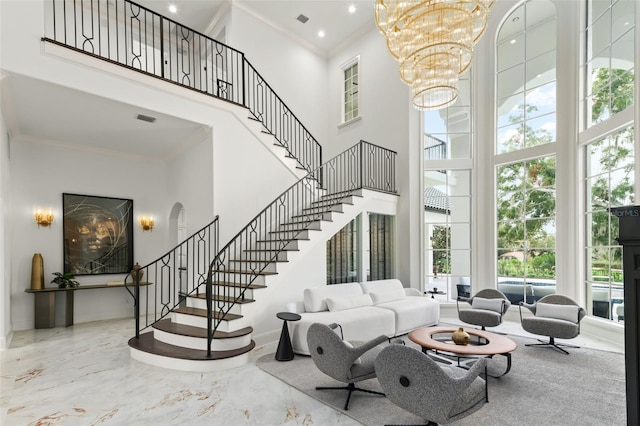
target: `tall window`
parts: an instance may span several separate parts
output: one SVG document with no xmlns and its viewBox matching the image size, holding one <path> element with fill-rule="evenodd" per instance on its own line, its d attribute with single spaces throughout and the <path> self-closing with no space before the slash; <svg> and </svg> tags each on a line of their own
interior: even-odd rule
<svg viewBox="0 0 640 426">
<path fill-rule="evenodd" d="M 587 289 L 592 301 L 590 305 L 594 316 L 618 320 L 623 302 L 622 248 L 617 244 L 618 218 L 608 213 L 608 208 L 634 204 L 634 145 L 633 128 L 629 127 L 586 145 L 586 174 L 585 178 L 586 198 L 586 271 Z"/>
<path fill-rule="evenodd" d="M 335 284 L 359 281 L 360 259 L 360 240 L 359 236 L 360 220 L 360 216 L 358 216 L 332 237 L 326 244 L 327 280 L 327 284 Z"/>
<path fill-rule="evenodd" d="M 393 263 L 393 255 L 394 249 L 393 242 L 394 238 L 393 229 L 393 217 L 388 215 L 376 214 L 372 213 L 368 215 L 369 221 L 369 272 L 367 280 L 376 280 L 394 278 Z"/>
<path fill-rule="evenodd" d="M 617 244 L 618 228 L 618 219 L 607 212 L 609 208 L 637 203 L 635 197 L 635 151 L 637 142 L 633 123 L 635 78 L 634 71 L 634 62 L 638 60 L 635 43 L 635 14 L 636 0 L 588 0 L 586 9 L 585 46 L 582 71 L 583 83 L 581 95 L 581 126 L 580 141 L 584 151 L 585 279 L 588 312 L 594 316 L 623 322 L 624 291 L 623 287 L 622 248 Z"/>
<path fill-rule="evenodd" d="M 587 26 L 585 30 L 586 44 L 586 53 L 583 69 L 584 85 L 582 94 L 583 128 L 588 128 L 609 118 L 633 105 L 633 96 L 626 96 L 633 93 L 634 77 L 634 32 L 635 28 L 634 21 L 636 0 L 589 0 L 587 11 Z"/>
<path fill-rule="evenodd" d="M 343 77 L 343 123 L 346 123 L 359 117 L 359 58 L 357 57 L 342 67 Z"/>
<path fill-rule="evenodd" d="M 509 15 L 499 32 L 497 48 L 497 143 L 496 150 L 498 154 L 527 148 L 556 141 L 555 129 L 556 56 L 556 27 L 555 8 L 549 0 L 524 3 Z M 542 138 L 535 136 L 543 129 L 546 137 Z M 522 133 L 523 128 L 529 133 Z"/>
<path fill-rule="evenodd" d="M 556 264 L 555 260 L 556 168 L 555 150 L 556 134 L 556 19 L 554 3 L 546 0 L 532 2 L 524 2 L 505 19 L 497 37 L 497 88 L 496 139 L 497 259 L 498 287 L 514 304 L 522 301 L 533 302 L 545 294 L 555 293 Z M 543 146 L 544 150 L 532 148 Z"/>
<path fill-rule="evenodd" d="M 471 87 L 469 70 L 459 78 L 458 97 L 452 106 L 436 111 L 425 111 L 423 115 L 424 185 L 423 200 L 424 234 L 423 238 L 424 252 L 424 289 L 437 289 L 444 292 L 449 300 L 455 300 L 457 295 L 457 284 L 469 282 L 471 271 L 471 162 L 472 141 L 471 112 Z"/>
</svg>

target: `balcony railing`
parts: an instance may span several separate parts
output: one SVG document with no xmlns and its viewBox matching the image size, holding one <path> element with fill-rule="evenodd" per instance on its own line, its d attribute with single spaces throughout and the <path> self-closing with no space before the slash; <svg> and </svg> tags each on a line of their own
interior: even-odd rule
<svg viewBox="0 0 640 426">
<path fill-rule="evenodd" d="M 251 113 L 307 171 L 311 172 L 321 165 L 321 146 L 269 85 L 246 59 L 243 53 L 129 0 L 47 0 L 45 4 L 46 35 L 43 40 L 57 44 L 181 86 L 205 94 L 248 108 Z"/>
</svg>

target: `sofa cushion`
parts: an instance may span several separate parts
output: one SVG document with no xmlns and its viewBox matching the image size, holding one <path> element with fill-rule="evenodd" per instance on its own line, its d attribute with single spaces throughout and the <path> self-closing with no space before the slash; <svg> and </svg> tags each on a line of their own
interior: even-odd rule
<svg viewBox="0 0 640 426">
<path fill-rule="evenodd" d="M 362 289 L 358 283 L 344 283 L 346 284 L 324 285 L 317 287 L 308 288 L 304 290 L 304 298 L 303 296 L 305 311 L 308 312 L 315 312 L 328 311 L 328 306 L 326 302 L 327 297 L 337 298 L 357 296 L 363 294 Z"/>
<path fill-rule="evenodd" d="M 368 293 L 370 296 L 374 305 L 378 305 L 384 303 L 405 299 L 406 295 L 404 289 L 400 288 L 395 288 L 395 289 L 383 291 L 379 291 Z"/>
<path fill-rule="evenodd" d="M 349 297 L 342 297 L 338 298 L 328 297 L 327 296 L 326 301 L 329 311 L 333 312 L 357 308 L 365 306 L 369 306 L 373 305 L 372 299 L 369 294 L 361 294 L 361 295 Z"/>
<path fill-rule="evenodd" d="M 381 308 L 390 310 L 394 314 L 395 322 L 395 335 L 401 335 L 420 327 L 428 326 L 437 324 L 440 318 L 440 305 L 436 300 L 429 297 L 417 296 L 408 296 L 401 300 L 381 304 L 374 306 Z"/>
<path fill-rule="evenodd" d="M 505 300 L 500 298 L 491 299 L 478 297 L 473 297 L 471 307 L 474 309 L 488 310 L 500 313 L 502 313 L 503 305 Z"/>
<path fill-rule="evenodd" d="M 569 321 L 574 323 L 578 323 L 578 315 L 579 307 L 574 305 L 563 305 L 544 303 L 536 303 L 536 316 L 540 317 L 558 319 Z"/>
<path fill-rule="evenodd" d="M 383 280 L 367 281 L 359 283 L 362 289 L 363 293 L 382 292 L 397 289 L 404 289 L 402 283 L 397 279 L 387 279 Z"/>
</svg>

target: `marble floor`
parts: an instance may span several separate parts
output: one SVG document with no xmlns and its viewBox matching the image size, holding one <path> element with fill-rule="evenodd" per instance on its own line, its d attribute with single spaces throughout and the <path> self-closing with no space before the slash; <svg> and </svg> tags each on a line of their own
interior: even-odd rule
<svg viewBox="0 0 640 426">
<path fill-rule="evenodd" d="M 10 348 L 0 352 L 0 425 L 10 426 L 83 425 L 337 425 L 359 425 L 353 419 L 284 384 L 255 366 L 255 360 L 264 354 L 276 351 L 274 344 L 255 348 L 247 365 L 227 371 L 210 373 L 191 373 L 161 369 L 130 359 L 127 343 L 134 327 L 133 320 L 112 320 L 80 324 L 67 328 L 19 331 L 14 334 Z M 580 336 L 571 343 L 599 349 L 622 351 L 604 342 Z M 518 324 L 507 322 L 499 327 L 502 332 L 525 334 Z M 457 319 L 442 318 L 443 322 L 456 323 Z"/>
</svg>

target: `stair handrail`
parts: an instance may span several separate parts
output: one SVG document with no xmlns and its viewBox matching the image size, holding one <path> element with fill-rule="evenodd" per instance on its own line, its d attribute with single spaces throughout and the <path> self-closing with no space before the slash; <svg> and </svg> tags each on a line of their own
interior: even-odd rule
<svg viewBox="0 0 640 426">
<path fill-rule="evenodd" d="M 396 193 L 395 180 L 395 162 L 396 152 L 361 140 L 360 142 L 336 156 L 292 185 L 260 212 L 220 250 L 211 263 L 205 283 L 205 292 L 207 307 L 207 355 L 211 356 L 211 344 L 213 335 L 235 304 L 245 299 L 245 295 L 259 276 L 261 276 L 269 265 L 277 261 L 281 252 L 285 251 L 302 232 L 308 231 L 311 223 L 320 219 L 343 199 L 359 189 L 370 189 L 383 192 Z M 249 268 L 240 274 L 232 268 L 233 262 L 247 263 Z M 255 257 L 243 258 L 247 250 L 256 252 Z M 213 306 L 214 285 L 217 299 L 215 312 Z M 261 257 L 260 243 L 267 246 Z M 296 227 L 282 230 L 283 225 Z M 274 239 L 269 239 L 270 234 L 279 235 Z"/>
<path fill-rule="evenodd" d="M 93 0 L 80 5 L 74 0 L 52 0 L 47 2 L 45 12 L 51 15 L 43 40 L 149 75 L 246 108 L 307 172 L 314 170 L 322 164 L 322 147 L 290 109 L 245 57 L 244 53 L 130 0 Z"/>
<path fill-rule="evenodd" d="M 155 260 L 143 266 L 135 267 L 125 277 L 124 282 L 125 288 L 133 298 L 136 335 L 138 338 L 141 331 L 167 316 L 183 302 L 186 296 L 198 291 L 199 287 L 204 281 L 211 261 L 212 255 L 218 253 L 219 243 L 219 217 L 217 214 L 212 221 L 192 234 L 179 244 Z M 141 301 L 140 296 L 142 287 L 146 288 L 146 310 L 144 314 L 145 323 L 143 327 L 140 326 L 141 313 L 140 308 Z M 182 285 L 182 275 L 186 275 L 186 286 Z M 153 288 L 153 299 L 149 297 L 150 293 L 149 288 Z M 176 279 L 180 285 L 176 288 Z M 179 260 L 178 267 L 174 262 Z"/>
</svg>

